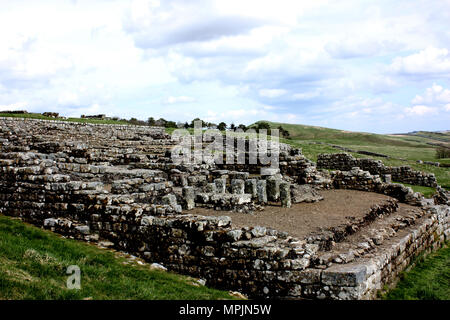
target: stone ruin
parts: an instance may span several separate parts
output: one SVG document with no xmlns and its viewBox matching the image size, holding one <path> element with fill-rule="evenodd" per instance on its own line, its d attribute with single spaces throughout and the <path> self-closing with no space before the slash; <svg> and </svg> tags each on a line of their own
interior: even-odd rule
<svg viewBox="0 0 450 320">
<path fill-rule="evenodd" d="M 277 170 L 261 164 L 217 164 L 209 162 L 192 165 L 175 164 L 169 154 L 178 141 L 166 133 L 164 128 L 139 126 L 93 124 L 10 118 L 0 118 L 0 213 L 16 217 L 73 238 L 94 242 L 139 256 L 149 262 L 161 263 L 170 270 L 205 279 L 207 284 L 216 288 L 237 290 L 251 297 L 326 299 L 372 299 L 385 284 L 391 284 L 417 255 L 440 247 L 449 237 L 449 193 L 438 186 L 438 194 L 431 200 L 400 184 L 391 183 L 387 172 L 362 171 L 351 158 L 347 167 L 337 171 L 320 170 L 298 150 L 281 143 Z M 296 238 L 283 231 L 255 225 L 235 227 L 226 211 L 251 214 L 270 206 L 290 207 L 296 203 L 322 201 L 321 190 L 334 188 L 368 191 L 387 195 L 391 198 L 373 206 L 359 218 L 334 227 L 316 231 L 303 238 Z M 208 216 L 189 213 L 198 207 L 224 211 L 223 216 Z M 324 166 L 324 159 L 331 156 L 321 156 L 319 162 Z M 428 176 L 420 181 L 435 181 Z"/>
<path fill-rule="evenodd" d="M 336 169 L 348 171 L 354 167 L 358 167 L 374 175 L 382 176 L 395 181 L 410 184 L 436 188 L 438 186 L 434 174 L 426 173 L 418 171 L 412 170 L 412 168 L 408 166 L 395 167 L 385 166 L 381 160 L 365 159 L 367 158 L 357 159 L 347 153 L 339 153 L 335 154 L 322 154 L 318 156 L 317 167 L 327 169 Z"/>
</svg>

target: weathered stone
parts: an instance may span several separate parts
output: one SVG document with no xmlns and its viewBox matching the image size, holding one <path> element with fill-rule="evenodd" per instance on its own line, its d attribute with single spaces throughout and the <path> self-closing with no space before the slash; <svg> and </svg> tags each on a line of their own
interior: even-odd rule
<svg viewBox="0 0 450 320">
<path fill-rule="evenodd" d="M 395 181 L 397 176 L 427 184 L 435 181 L 434 176 L 416 172 L 405 166 L 375 174 L 354 167 L 382 170 L 382 163 L 362 160 L 340 164 L 349 168 L 341 172 L 317 171 L 315 165 L 304 157 L 299 150 L 281 144 L 279 168 L 260 182 L 248 177 L 259 173 L 260 164 L 172 164 L 170 150 L 176 143 L 165 132 L 164 128 L 78 124 L 0 118 L 0 214 L 15 216 L 65 235 L 103 244 L 106 237 L 109 246 L 143 258 L 150 263 L 158 261 L 173 271 L 207 279 L 207 284 L 224 288 L 240 288 L 251 297 L 325 298 L 332 299 L 365 299 L 375 297 L 377 289 L 392 281 L 398 273 L 406 268 L 413 256 L 429 249 L 437 249 L 450 235 L 448 224 L 449 213 L 447 193 L 439 189 L 435 199 L 442 206 L 432 206 L 432 202 L 402 185 L 385 183 L 379 178 L 390 173 Z M 367 213 L 331 229 L 300 239 L 293 238 L 288 233 L 257 226 L 239 227 L 231 225 L 231 217 L 182 214 L 177 199 L 186 207 L 192 207 L 196 191 L 197 205 L 209 208 L 247 212 L 260 208 L 257 202 L 267 203 L 267 183 L 266 179 L 276 179 L 291 182 L 293 190 L 298 182 L 319 188 L 346 188 L 383 193 L 408 203 L 423 206 L 395 214 L 395 202 L 385 206 L 383 201 Z M 245 180 L 245 193 L 227 193 L 225 180 L 217 185 L 215 178 Z M 283 206 L 288 203 L 288 184 L 280 183 L 280 199 Z M 354 234 L 355 239 L 347 242 L 349 234 Z M 187 198 L 191 199 L 191 206 L 185 204 Z M 137 257 L 131 257 L 133 261 L 140 263 Z M 209 181 L 214 181 L 215 191 Z"/>
<path fill-rule="evenodd" d="M 215 178 L 214 182 L 216 186 L 216 192 L 219 193 L 225 193 L 226 191 L 226 179 L 220 178 L 216 179 Z"/>
<path fill-rule="evenodd" d="M 245 189 L 244 180 L 240 179 L 232 179 L 231 182 L 231 190 L 233 194 L 243 194 L 245 193 Z"/>
<path fill-rule="evenodd" d="M 270 168 L 263 167 L 260 171 L 261 176 L 273 176 L 281 172 L 279 168 Z"/>
<path fill-rule="evenodd" d="M 184 187 L 182 190 L 182 194 L 184 202 L 184 208 L 188 210 L 192 210 L 195 206 L 195 195 L 194 188 L 192 187 Z"/>
<path fill-rule="evenodd" d="M 209 183 L 205 186 L 204 191 L 207 193 L 216 193 L 216 184 L 214 183 Z"/>
<path fill-rule="evenodd" d="M 282 182 L 279 187 L 280 189 L 280 196 L 281 204 L 283 207 L 290 208 L 291 206 L 291 188 L 290 183 L 286 182 Z"/>
<path fill-rule="evenodd" d="M 346 265 L 334 265 L 327 269 L 322 272 L 322 283 L 327 285 L 340 286 L 345 286 L 354 287 L 362 283 L 366 278 L 367 269 L 365 265 L 351 264 Z"/>
<path fill-rule="evenodd" d="M 252 198 L 257 198 L 258 193 L 257 192 L 257 180 L 255 179 L 249 179 L 245 181 L 245 193 L 250 194 L 251 194 Z"/>
<path fill-rule="evenodd" d="M 275 178 L 269 178 L 265 181 L 267 181 L 267 195 L 268 201 L 275 201 L 273 202 L 279 201 L 280 193 L 280 180 L 279 180 Z"/>
<path fill-rule="evenodd" d="M 173 194 L 167 194 L 169 195 L 165 195 L 162 199 L 162 204 L 170 205 L 173 206 L 177 205 L 177 200 L 175 195 Z"/>
<path fill-rule="evenodd" d="M 257 183 L 257 190 L 258 198 L 258 202 L 263 203 L 267 203 L 267 197 L 266 180 L 259 180 Z"/>
</svg>

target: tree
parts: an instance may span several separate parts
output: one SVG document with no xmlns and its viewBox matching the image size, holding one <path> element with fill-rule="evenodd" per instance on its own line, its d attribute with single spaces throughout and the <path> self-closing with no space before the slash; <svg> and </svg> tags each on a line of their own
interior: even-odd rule
<svg viewBox="0 0 450 320">
<path fill-rule="evenodd" d="M 234 124 L 235 123 L 231 123 L 230 125 L 230 129 L 233 130 L 236 128 Z"/>
<path fill-rule="evenodd" d="M 225 122 L 220 122 L 217 128 L 219 129 L 217 130 L 224 131 L 225 131 L 227 126 Z"/>
<path fill-rule="evenodd" d="M 270 130 L 271 128 L 269 123 L 265 122 L 258 122 L 256 126 L 257 129 L 259 130 L 263 129 Z"/>
<path fill-rule="evenodd" d="M 168 122 L 163 118 L 161 118 L 155 121 L 155 125 L 158 126 L 165 127 L 166 122 Z"/>
<path fill-rule="evenodd" d="M 204 123 L 200 118 L 196 118 L 191 121 L 191 125 L 189 125 L 193 128 L 194 128 L 195 122 L 198 121 L 202 121 L 202 127 Z"/>
<path fill-rule="evenodd" d="M 244 130 L 242 131 L 246 131 L 247 130 L 247 126 L 246 126 L 243 124 L 239 124 L 238 128 Z"/>
<path fill-rule="evenodd" d="M 286 138 L 286 139 L 290 138 L 290 133 L 285 129 L 281 126 L 279 126 L 278 129 L 280 133 L 281 137 Z"/>
<path fill-rule="evenodd" d="M 155 126 L 155 119 L 153 117 L 149 117 L 151 118 L 148 118 L 147 123 L 149 126 Z"/>
<path fill-rule="evenodd" d="M 167 128 L 177 128 L 177 124 L 173 121 L 166 121 L 164 126 Z"/>
<path fill-rule="evenodd" d="M 450 158 L 450 149 L 444 147 L 440 147 L 436 149 L 436 158 L 439 159 Z"/>
<path fill-rule="evenodd" d="M 270 135 L 271 133 L 271 128 L 269 123 L 265 122 L 260 122 L 256 123 L 255 129 L 258 131 L 261 130 L 267 130 L 267 134 Z"/>
<path fill-rule="evenodd" d="M 132 117 L 129 121 L 129 123 L 134 124 L 138 124 L 138 120 L 137 119 L 133 117 L 133 119 Z"/>
<path fill-rule="evenodd" d="M 184 127 L 186 129 L 188 129 L 190 126 L 188 122 L 185 122 Z"/>
</svg>

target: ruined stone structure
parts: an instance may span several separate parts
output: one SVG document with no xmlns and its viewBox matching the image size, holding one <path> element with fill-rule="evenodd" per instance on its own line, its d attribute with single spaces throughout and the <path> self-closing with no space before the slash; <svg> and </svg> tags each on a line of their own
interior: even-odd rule
<svg viewBox="0 0 450 320">
<path fill-rule="evenodd" d="M 357 299 L 373 299 L 378 290 L 395 279 L 417 254 L 437 248 L 449 237 L 450 207 L 444 203 L 448 197 L 445 190 L 435 203 L 401 185 L 383 182 L 379 176 L 354 168 L 347 171 L 321 172 L 296 149 L 282 144 L 278 170 L 260 165 L 234 165 L 207 163 L 192 165 L 176 165 L 171 160 L 170 151 L 177 142 L 164 132 L 164 128 L 73 123 L 58 121 L 26 120 L 0 117 L 0 213 L 21 218 L 32 223 L 75 238 L 95 242 L 137 255 L 150 262 L 157 262 L 174 271 L 207 279 L 207 284 L 219 288 L 238 290 L 252 297 Z M 320 188 L 346 188 L 382 193 L 393 197 L 372 207 L 359 218 L 335 227 L 317 231 L 302 239 L 294 238 L 285 232 L 259 226 L 235 227 L 226 212 L 219 217 L 188 214 L 189 210 L 199 207 L 248 213 L 273 204 L 289 207 L 294 203 L 321 201 Z"/>
<path fill-rule="evenodd" d="M 391 175 L 392 180 L 409 184 L 433 187 L 437 187 L 437 182 L 434 174 L 430 174 L 413 170 L 408 166 L 395 167 L 385 166 L 380 160 L 366 159 L 357 159 L 347 153 L 338 153 L 336 154 L 322 154 L 318 156 L 317 166 L 318 168 L 333 169 L 345 171 L 351 170 L 354 167 L 358 167 L 375 175 Z"/>
</svg>

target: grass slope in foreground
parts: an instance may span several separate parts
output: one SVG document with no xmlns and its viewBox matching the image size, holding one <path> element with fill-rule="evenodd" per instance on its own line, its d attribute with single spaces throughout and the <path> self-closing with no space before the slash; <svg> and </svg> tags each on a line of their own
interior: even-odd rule
<svg viewBox="0 0 450 320">
<path fill-rule="evenodd" d="M 421 256 L 415 260 L 417 264 L 409 271 L 402 273 L 400 280 L 396 287 L 385 294 L 382 298 L 389 300 L 450 300 L 450 248 L 448 245 L 431 254 L 426 257 Z"/>
<path fill-rule="evenodd" d="M 129 260 L 114 253 L 82 242 L 62 238 L 48 231 L 45 231 L 12 218 L 0 215 L 0 299 L 37 299 L 42 300 L 53 299 L 161 299 L 233 299 L 230 295 L 226 292 L 195 285 L 195 280 L 191 278 L 157 270 L 150 270 L 148 265 L 129 264 Z M 69 265 L 78 265 L 81 270 L 81 290 L 70 290 L 66 288 L 67 275 L 66 270 Z"/>
</svg>

